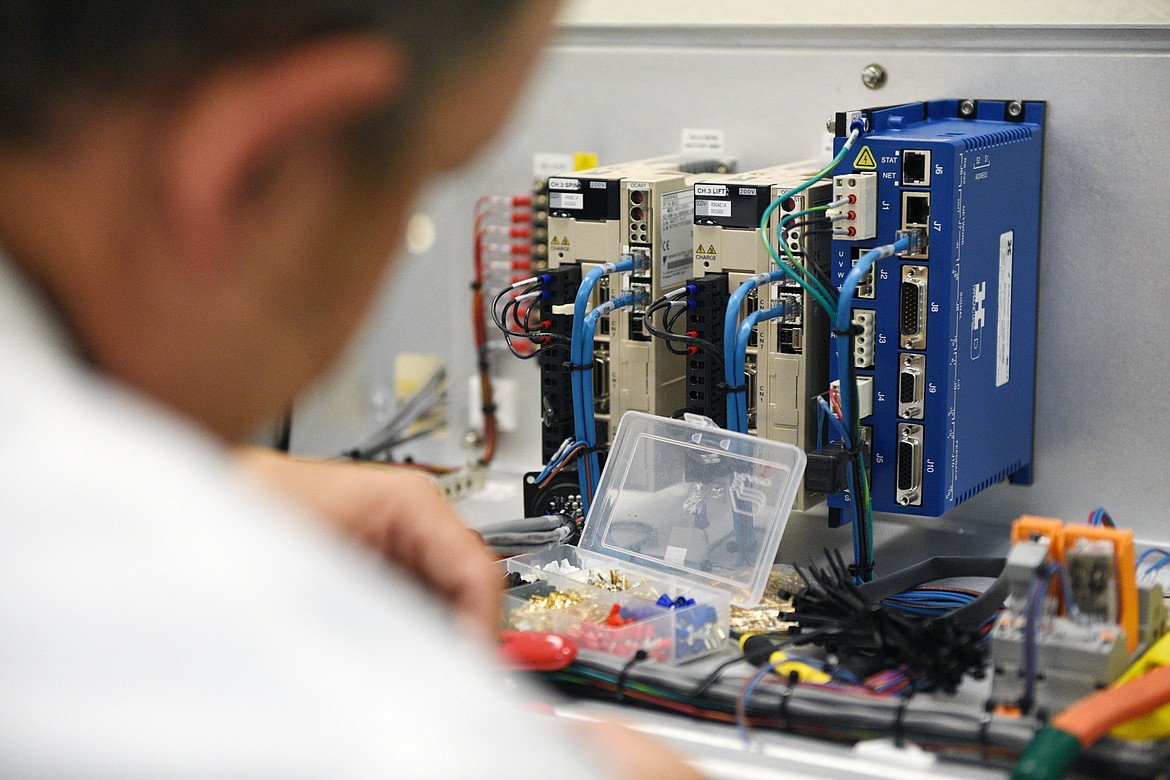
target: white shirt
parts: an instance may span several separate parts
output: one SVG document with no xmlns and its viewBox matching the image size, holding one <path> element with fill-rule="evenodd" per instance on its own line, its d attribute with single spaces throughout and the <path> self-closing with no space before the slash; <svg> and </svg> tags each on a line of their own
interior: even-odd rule
<svg viewBox="0 0 1170 780">
<path fill-rule="evenodd" d="M 553 719 L 522 712 L 507 701 L 484 649 L 454 635 L 438 608 L 408 581 L 244 479 L 221 446 L 139 396 L 98 377 L 73 356 L 66 334 L 30 286 L 0 257 L 0 777 L 300 778 L 433 777 L 514 778 L 542 766 L 559 779 L 601 777 Z"/>
</svg>

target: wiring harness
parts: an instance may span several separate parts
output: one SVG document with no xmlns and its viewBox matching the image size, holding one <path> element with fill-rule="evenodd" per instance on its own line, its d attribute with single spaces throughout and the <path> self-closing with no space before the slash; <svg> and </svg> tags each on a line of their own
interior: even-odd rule
<svg viewBox="0 0 1170 780">
<path fill-rule="evenodd" d="M 591 269 L 582 280 L 573 305 L 573 319 L 570 349 L 570 366 L 574 416 L 574 432 L 577 441 L 586 445 L 578 457 L 584 467 L 578 469 L 583 508 L 586 513 L 600 480 L 600 464 L 597 452 L 597 442 L 592 383 L 594 332 L 599 319 L 617 309 L 633 306 L 638 301 L 636 293 L 629 293 L 589 309 L 594 290 L 601 278 L 617 273 L 630 273 L 645 260 L 631 256 L 614 263 L 605 263 Z"/>
<path fill-rule="evenodd" d="M 485 466 L 490 464 L 494 457 L 497 445 L 498 429 L 490 368 L 489 341 L 485 318 L 485 290 L 491 272 L 504 270 L 510 279 L 514 272 L 531 269 L 531 226 L 531 196 L 484 196 L 476 203 L 474 215 L 474 274 L 472 284 L 471 313 L 483 418 L 483 446 L 480 462 Z M 504 260 L 491 260 L 491 256 L 504 256 Z"/>
<path fill-rule="evenodd" d="M 446 426 L 446 372 L 440 369 L 434 373 L 421 388 L 403 402 L 394 416 L 377 431 L 369 436 L 361 443 L 342 455 L 354 460 L 365 461 L 392 462 L 390 458 L 394 449 L 410 441 L 432 434 Z M 452 470 L 439 467 L 426 466 L 421 468 L 436 473 L 446 473 Z"/>
<path fill-rule="evenodd" d="M 936 752 L 1006 764 L 1032 740 L 1037 728 L 1032 720 L 995 715 L 977 707 L 920 696 L 879 696 L 845 687 L 803 682 L 768 674 L 744 704 L 745 718 L 754 726 L 850 742 L 881 736 L 910 741 Z M 581 649 L 574 664 L 563 670 L 546 674 L 545 678 L 569 693 L 610 700 L 617 700 L 718 722 L 735 723 L 737 702 L 744 692 L 741 681 L 724 679 L 724 672 L 743 658 L 733 659 L 707 675 L 684 667 L 665 668 L 630 658 L 619 658 Z M 1151 778 L 1161 772 L 1170 756 L 1167 746 L 1103 740 L 1081 754 L 1081 769 L 1120 778 Z"/>
<path fill-rule="evenodd" d="M 541 516 L 502 521 L 479 527 L 477 533 L 496 555 L 505 556 L 536 552 L 556 545 L 570 542 L 578 534 L 578 526 L 574 519 L 561 515 L 546 515 Z"/>
</svg>

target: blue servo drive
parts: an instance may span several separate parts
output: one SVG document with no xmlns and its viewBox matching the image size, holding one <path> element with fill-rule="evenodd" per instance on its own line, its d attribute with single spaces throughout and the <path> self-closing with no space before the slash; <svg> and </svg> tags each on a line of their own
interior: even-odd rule
<svg viewBox="0 0 1170 780">
<path fill-rule="evenodd" d="M 900 230 L 926 231 L 929 244 L 917 253 L 878 260 L 851 300 L 839 302 L 851 308 L 854 339 L 835 338 L 833 349 L 852 349 L 864 441 L 867 445 L 873 511 L 936 517 L 1004 479 L 1027 484 L 1032 479 L 1038 273 L 1045 104 L 1037 101 L 942 100 L 838 114 L 836 152 L 860 118 L 865 129 L 833 173 L 834 199 L 854 197 L 837 222 L 832 249 L 833 283 L 839 288 L 853 264 L 871 248 L 893 243 Z M 853 498 L 846 490 L 829 497 L 830 507 L 845 509 Z M 829 363 L 837 380 L 835 353 Z"/>
</svg>

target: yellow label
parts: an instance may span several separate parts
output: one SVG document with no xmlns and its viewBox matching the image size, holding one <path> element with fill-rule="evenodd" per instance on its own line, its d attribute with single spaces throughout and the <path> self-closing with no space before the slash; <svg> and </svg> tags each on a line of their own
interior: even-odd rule
<svg viewBox="0 0 1170 780">
<path fill-rule="evenodd" d="M 863 146 L 853 163 L 853 167 L 859 169 L 868 169 L 873 170 L 877 168 L 876 160 L 868 146 Z"/>
<path fill-rule="evenodd" d="M 598 166 L 598 154 L 590 152 L 575 152 L 573 155 L 573 171 L 579 171 L 594 168 Z"/>
</svg>

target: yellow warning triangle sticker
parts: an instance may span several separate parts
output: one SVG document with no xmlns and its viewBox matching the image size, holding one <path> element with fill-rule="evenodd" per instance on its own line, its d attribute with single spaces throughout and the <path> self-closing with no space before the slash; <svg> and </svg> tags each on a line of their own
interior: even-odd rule
<svg viewBox="0 0 1170 780">
<path fill-rule="evenodd" d="M 712 255 L 716 254 L 716 249 L 713 244 L 711 245 L 710 245 L 707 251 L 707 254 L 712 254 Z"/>
<path fill-rule="evenodd" d="M 552 246 L 560 246 L 561 244 L 559 238 L 554 236 L 551 243 Z"/>
<path fill-rule="evenodd" d="M 853 163 L 853 167 L 859 169 L 877 169 L 876 161 L 871 151 L 868 146 L 863 146 Z"/>
</svg>

